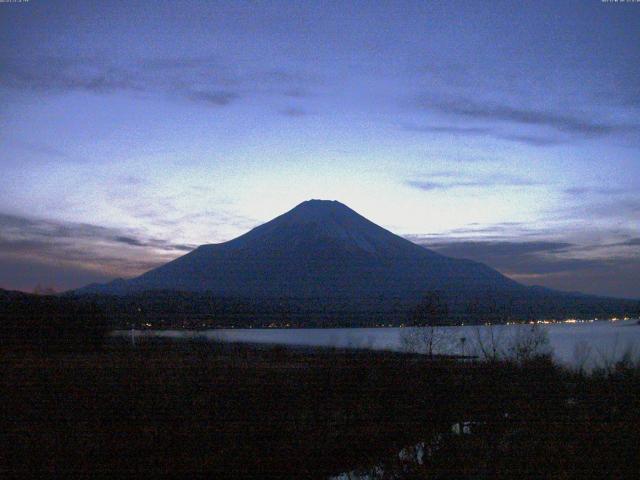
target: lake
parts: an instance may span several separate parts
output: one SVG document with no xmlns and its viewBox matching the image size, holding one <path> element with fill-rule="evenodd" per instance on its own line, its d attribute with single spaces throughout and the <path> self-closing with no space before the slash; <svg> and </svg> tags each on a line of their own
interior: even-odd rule
<svg viewBox="0 0 640 480">
<path fill-rule="evenodd" d="M 417 335 L 408 328 L 389 328 L 280 329 L 276 328 L 260 329 L 167 330 L 136 330 L 134 336 L 153 336 L 177 338 L 190 338 L 203 337 L 213 340 L 297 346 L 315 346 L 376 349 L 397 351 L 410 350 L 424 351 L 424 342 L 409 341 Z M 630 352 L 634 358 L 640 358 L 640 327 L 637 320 L 625 320 L 613 321 L 604 320 L 584 322 L 536 324 L 535 328 L 547 333 L 549 349 L 555 360 L 568 366 L 584 366 L 588 368 L 621 358 L 625 352 Z M 505 350 L 518 336 L 527 335 L 532 328 L 530 324 L 517 325 L 494 325 L 443 327 L 435 328 L 432 335 L 434 353 L 471 355 L 480 353 L 480 345 L 489 346 L 494 343 Z M 117 331 L 121 335 L 131 335 L 130 331 Z"/>
</svg>

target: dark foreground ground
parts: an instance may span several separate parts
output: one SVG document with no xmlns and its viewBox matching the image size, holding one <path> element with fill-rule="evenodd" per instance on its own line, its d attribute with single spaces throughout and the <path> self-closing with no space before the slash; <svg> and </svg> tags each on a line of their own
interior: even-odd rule
<svg viewBox="0 0 640 480">
<path fill-rule="evenodd" d="M 133 350 L 124 340 L 114 339 L 99 352 L 0 351 L 0 478 L 6 474 L 59 473 L 94 475 L 113 471 L 149 475 L 186 472 L 213 472 L 225 477 L 292 478 L 318 478 L 380 466 L 386 478 L 636 478 L 640 468 L 640 369 L 625 364 L 588 376 L 561 371 L 544 359 L 522 364 L 456 362 L 396 353 L 295 349 L 151 340 Z M 420 449 L 406 448 L 425 442 Z"/>
</svg>

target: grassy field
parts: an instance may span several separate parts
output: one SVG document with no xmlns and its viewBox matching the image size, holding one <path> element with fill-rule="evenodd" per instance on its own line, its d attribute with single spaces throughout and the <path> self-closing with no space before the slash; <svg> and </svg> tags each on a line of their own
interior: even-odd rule
<svg viewBox="0 0 640 480">
<path fill-rule="evenodd" d="M 382 465 L 386 478 L 632 478 L 639 471 L 640 419 L 640 369 L 624 364 L 588 376 L 560 370 L 545 358 L 525 363 L 467 363 L 398 353 L 291 348 L 150 339 L 132 349 L 125 339 L 115 338 L 99 351 L 45 353 L 11 348 L 0 352 L 0 387 L 2 394 L 0 473 L 66 472 L 93 475 L 104 471 L 143 474 L 210 472 L 235 477 L 286 478 L 321 478 L 347 471 L 363 471 Z M 398 451 L 424 442 L 424 446 L 399 456 Z"/>
</svg>

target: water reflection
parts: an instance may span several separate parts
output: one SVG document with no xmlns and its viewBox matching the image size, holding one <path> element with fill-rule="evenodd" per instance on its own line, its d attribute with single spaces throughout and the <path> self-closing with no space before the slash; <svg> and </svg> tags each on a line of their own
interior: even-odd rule
<svg viewBox="0 0 640 480">
<path fill-rule="evenodd" d="M 483 356 L 492 354 L 494 348 L 498 351 L 508 348 L 508 341 L 532 328 L 529 324 L 494 325 L 443 327 L 436 327 L 427 331 L 423 329 L 395 328 L 345 328 L 311 329 L 225 329 L 196 331 L 190 330 L 136 330 L 134 336 L 155 336 L 179 338 L 205 337 L 211 340 L 299 346 L 318 346 L 344 348 L 358 348 L 469 356 L 474 355 Z M 636 358 L 640 357 L 640 327 L 635 320 L 603 321 L 560 323 L 548 323 L 535 325 L 548 339 L 549 352 L 557 362 L 579 368 L 590 368 L 596 365 L 616 361 L 626 355 Z M 131 331 L 121 331 L 117 334 L 131 335 Z M 432 343 L 428 344 L 430 335 Z M 411 338 L 412 332 L 416 338 Z"/>
</svg>

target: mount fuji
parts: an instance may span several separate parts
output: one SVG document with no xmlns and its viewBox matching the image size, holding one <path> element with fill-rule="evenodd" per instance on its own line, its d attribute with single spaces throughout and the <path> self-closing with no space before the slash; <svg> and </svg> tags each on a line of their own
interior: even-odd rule
<svg viewBox="0 0 640 480">
<path fill-rule="evenodd" d="M 556 318 L 572 316 L 596 316 L 634 314 L 638 309 L 638 302 L 606 298 L 521 285 L 482 263 L 445 256 L 413 243 L 373 223 L 338 201 L 310 200 L 232 240 L 223 243 L 203 245 L 183 256 L 130 280 L 118 279 L 106 284 L 93 284 L 77 290 L 73 294 L 142 295 L 150 296 L 155 292 L 179 292 L 215 298 L 238 298 L 278 305 L 281 299 L 296 299 L 298 305 L 337 309 L 348 305 L 349 309 L 373 311 L 407 310 L 415 306 L 426 293 L 435 291 L 445 297 L 453 314 L 463 318 L 499 312 L 498 318 Z"/>
<path fill-rule="evenodd" d="M 90 285 L 77 293 L 101 293 L 124 294 L 150 290 L 175 290 L 197 292 L 209 292 L 225 296 L 262 297 L 333 297 L 382 295 L 402 298 L 430 290 L 517 290 L 520 285 L 485 265 L 472 261 L 447 257 L 413 243 L 378 226 L 338 201 L 310 200 L 237 238 L 224 243 L 203 245 L 183 256 L 130 280 L 119 279 L 104 285 Z"/>
</svg>

